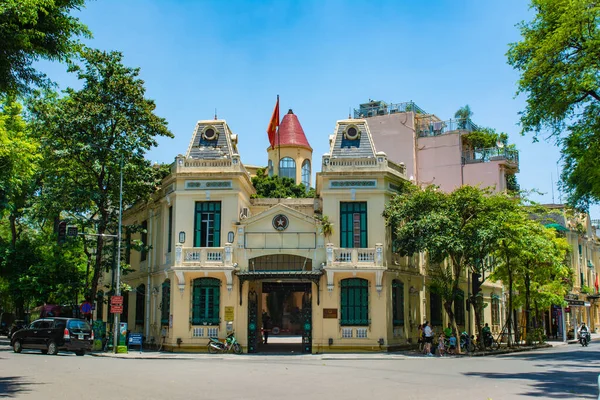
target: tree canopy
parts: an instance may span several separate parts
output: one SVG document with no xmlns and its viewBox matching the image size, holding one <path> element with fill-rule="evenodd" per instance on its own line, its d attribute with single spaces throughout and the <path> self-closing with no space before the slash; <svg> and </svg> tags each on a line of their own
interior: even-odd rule
<svg viewBox="0 0 600 400">
<path fill-rule="evenodd" d="M 259 168 L 257 171 L 256 176 L 252 177 L 252 183 L 257 193 L 252 197 L 259 198 L 311 198 L 315 197 L 315 192 L 313 188 L 309 188 L 308 191 L 304 184 L 299 184 L 297 185 L 293 179 L 285 177 L 280 177 L 276 175 L 270 177 L 266 172 L 266 168 Z"/>
<path fill-rule="evenodd" d="M 156 138 L 160 136 L 172 137 L 165 120 L 154 113 L 155 103 L 145 97 L 144 83 L 139 77 L 139 69 L 128 67 L 122 64 L 122 55 L 117 52 L 105 52 L 86 48 L 82 53 L 81 64 L 70 63 L 69 71 L 74 72 L 83 83 L 82 90 L 68 88 L 62 97 L 53 92 L 32 101 L 31 111 L 44 156 L 45 164 L 43 179 L 44 189 L 42 193 L 47 214 L 58 213 L 65 211 L 79 218 L 97 233 L 116 232 L 119 205 L 119 175 L 123 172 L 123 201 L 124 207 L 145 199 L 155 191 L 164 172 L 160 169 L 153 167 L 145 157 L 146 152 L 157 145 Z M 96 243 L 96 252 L 91 289 L 95 294 L 103 263 L 104 239 L 99 238 Z"/>
<path fill-rule="evenodd" d="M 0 94 L 11 92 L 28 92 L 31 84 L 47 84 L 44 74 L 34 68 L 33 63 L 41 59 L 53 61 L 64 61 L 74 55 L 80 46 L 77 37 L 91 37 L 91 32 L 71 13 L 84 7 L 85 0 L 3 0 L 0 4 L 0 41 L 2 49 L 0 53 Z"/>
<path fill-rule="evenodd" d="M 535 13 L 532 21 L 519 24 L 522 38 L 520 42 L 512 43 L 507 54 L 509 64 L 520 73 L 517 94 L 525 94 L 527 104 L 521 115 L 522 132 L 536 135 L 548 131 L 561 147 L 565 167 L 562 174 L 563 186 L 569 195 L 569 202 L 586 210 L 589 203 L 600 202 L 600 3 L 588 0 L 531 0 L 531 7 Z"/>
</svg>

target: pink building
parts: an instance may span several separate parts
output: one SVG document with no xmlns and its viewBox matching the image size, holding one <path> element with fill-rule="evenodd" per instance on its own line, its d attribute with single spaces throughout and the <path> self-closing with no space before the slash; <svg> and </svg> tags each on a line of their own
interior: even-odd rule
<svg viewBox="0 0 600 400">
<path fill-rule="evenodd" d="M 421 184 L 435 184 L 445 191 L 451 191 L 463 185 L 493 187 L 497 192 L 509 189 L 518 189 L 513 176 L 519 172 L 518 151 L 507 147 L 500 143 L 496 147 L 483 149 L 474 149 L 462 142 L 462 135 L 480 128 L 469 119 L 442 120 L 435 115 L 426 112 L 413 102 L 394 104 L 389 104 L 379 101 L 372 101 L 360 105 L 359 109 L 354 110 L 354 118 L 367 118 L 376 149 L 384 150 L 389 159 L 397 163 L 405 163 L 406 173 L 414 182 Z"/>
</svg>

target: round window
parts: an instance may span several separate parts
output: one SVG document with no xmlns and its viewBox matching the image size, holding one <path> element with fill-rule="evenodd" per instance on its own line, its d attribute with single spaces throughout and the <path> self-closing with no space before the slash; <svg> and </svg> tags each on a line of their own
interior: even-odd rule
<svg viewBox="0 0 600 400">
<path fill-rule="evenodd" d="M 206 140 L 214 140 L 217 138 L 217 134 L 214 128 L 209 128 L 205 130 L 203 135 Z"/>
<path fill-rule="evenodd" d="M 346 138 L 350 140 L 354 140 L 359 138 L 359 132 L 357 128 L 352 126 L 346 130 Z"/>
</svg>

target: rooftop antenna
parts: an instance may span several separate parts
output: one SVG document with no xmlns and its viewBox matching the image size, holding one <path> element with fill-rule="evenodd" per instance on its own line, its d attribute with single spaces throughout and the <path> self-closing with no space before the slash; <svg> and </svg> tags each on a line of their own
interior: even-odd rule
<svg viewBox="0 0 600 400">
<path fill-rule="evenodd" d="M 552 195 L 552 204 L 555 204 L 554 189 L 554 185 L 552 171 L 551 173 L 551 179 Z"/>
<path fill-rule="evenodd" d="M 352 119 L 351 112 L 351 107 L 349 107 L 349 110 L 348 119 Z"/>
<path fill-rule="evenodd" d="M 217 108 L 215 108 L 215 112 L 214 119 L 215 120 L 219 119 L 217 117 Z"/>
<path fill-rule="evenodd" d="M 557 187 L 559 198 L 559 203 L 563 204 L 562 203 L 562 199 L 560 187 L 559 183 L 560 178 L 559 169 L 559 161 L 561 160 L 557 160 L 556 166 L 557 170 Z"/>
</svg>

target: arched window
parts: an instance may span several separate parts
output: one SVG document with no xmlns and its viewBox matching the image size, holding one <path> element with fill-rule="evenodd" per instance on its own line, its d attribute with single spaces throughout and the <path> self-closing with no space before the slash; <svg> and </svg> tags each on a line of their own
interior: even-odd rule
<svg viewBox="0 0 600 400">
<path fill-rule="evenodd" d="M 404 283 L 398 280 L 392 280 L 392 310 L 393 326 L 400 326 L 404 325 Z"/>
<path fill-rule="evenodd" d="M 430 295 L 430 322 L 433 327 L 440 326 L 442 325 L 442 302 L 441 297 L 439 294 L 431 292 Z"/>
<path fill-rule="evenodd" d="M 368 326 L 369 324 L 369 317 L 368 312 L 369 306 L 368 283 L 367 279 L 355 278 L 341 279 L 341 325 Z"/>
<path fill-rule="evenodd" d="M 135 324 L 137 325 L 144 325 L 145 307 L 145 285 L 142 284 L 137 287 L 136 292 L 136 301 Z"/>
<path fill-rule="evenodd" d="M 169 325 L 170 305 L 170 280 L 166 279 L 162 284 L 161 303 L 161 325 Z"/>
<path fill-rule="evenodd" d="M 293 179 L 295 182 L 296 176 L 296 165 L 295 161 L 291 158 L 289 157 L 285 157 L 280 160 L 279 169 L 279 176 L 281 177 L 285 177 Z"/>
<path fill-rule="evenodd" d="M 454 303 L 454 310 L 455 318 L 457 325 L 465 325 L 465 298 L 464 291 L 458 289 L 455 296 Z"/>
<path fill-rule="evenodd" d="M 302 183 L 306 186 L 307 190 L 310 186 L 311 178 L 311 169 L 310 160 L 307 159 L 303 161 L 302 168 Z"/>
<path fill-rule="evenodd" d="M 214 278 L 198 278 L 193 281 L 192 317 L 192 324 L 197 325 L 203 325 L 207 324 L 212 325 L 218 325 L 220 321 L 219 317 L 220 289 L 221 281 Z"/>
<path fill-rule="evenodd" d="M 104 299 L 104 292 L 100 290 L 97 294 L 96 303 L 96 320 L 101 321 L 103 321 Z"/>
<path fill-rule="evenodd" d="M 500 325 L 500 299 L 498 295 L 492 294 L 491 301 L 491 313 L 492 325 Z"/>
</svg>

